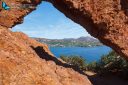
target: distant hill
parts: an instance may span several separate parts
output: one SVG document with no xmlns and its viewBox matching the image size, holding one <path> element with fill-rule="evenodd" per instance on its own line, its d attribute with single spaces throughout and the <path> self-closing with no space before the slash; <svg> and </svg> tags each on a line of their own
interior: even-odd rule
<svg viewBox="0 0 128 85">
<path fill-rule="evenodd" d="M 73 38 L 66 38 L 61 40 L 67 40 L 71 41 L 72 40 L 76 41 L 89 42 L 99 42 L 97 39 L 90 37 L 87 36 L 87 37 Z"/>
<path fill-rule="evenodd" d="M 100 41 L 92 37 L 87 37 L 89 36 L 85 37 L 75 38 L 71 38 L 57 39 L 53 39 L 39 38 L 33 38 L 36 40 L 42 43 L 45 43 L 49 45 L 49 46 L 56 47 L 89 47 L 103 45 L 99 42 Z"/>
</svg>

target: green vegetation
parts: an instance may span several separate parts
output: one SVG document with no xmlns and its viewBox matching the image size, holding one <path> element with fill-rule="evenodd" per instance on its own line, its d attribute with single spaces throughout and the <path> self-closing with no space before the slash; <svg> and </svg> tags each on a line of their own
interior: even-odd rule
<svg viewBox="0 0 128 85">
<path fill-rule="evenodd" d="M 93 71 L 102 73 L 103 71 L 103 73 L 107 72 L 105 73 L 112 72 L 124 71 L 128 70 L 128 62 L 123 58 L 119 56 L 116 52 L 112 51 L 107 55 L 103 55 L 99 61 L 94 63 L 95 62 L 91 63 L 89 64 L 91 65 L 88 65 L 89 70 L 93 70 Z"/>
<path fill-rule="evenodd" d="M 86 70 L 85 69 L 87 65 L 86 66 L 86 61 L 83 57 L 79 56 L 60 56 L 60 58 L 69 64 L 79 68 L 82 70 Z"/>
<path fill-rule="evenodd" d="M 120 76 L 127 78 L 128 78 L 128 63 L 124 58 L 119 56 L 116 52 L 112 51 L 107 55 L 103 55 L 99 61 L 97 62 L 93 62 L 88 64 L 85 59 L 79 56 L 61 56 L 60 58 L 69 64 L 77 66 L 81 69 L 84 70 L 94 71 L 95 72 L 101 74 L 115 73 L 119 75 Z"/>
<path fill-rule="evenodd" d="M 75 39 L 76 38 L 72 38 L 60 39 L 51 39 L 37 38 L 33 38 L 36 40 L 42 43 L 45 43 L 49 45 L 47 46 L 54 47 L 91 47 L 104 45 L 98 41 L 100 40 L 95 39 L 91 37 L 82 37 Z"/>
<path fill-rule="evenodd" d="M 79 41 L 75 42 L 69 41 L 46 41 L 48 42 L 44 42 L 46 43 L 50 46 L 55 47 L 91 47 L 103 45 L 101 43 L 97 42 L 83 42 Z"/>
</svg>

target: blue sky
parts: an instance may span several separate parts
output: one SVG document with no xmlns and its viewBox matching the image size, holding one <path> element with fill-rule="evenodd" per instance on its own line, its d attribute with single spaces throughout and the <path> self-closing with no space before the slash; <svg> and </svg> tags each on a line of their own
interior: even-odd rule
<svg viewBox="0 0 128 85">
<path fill-rule="evenodd" d="M 24 22 L 21 24 L 14 27 L 12 31 L 21 31 L 30 36 L 31 37 L 36 37 L 52 39 L 56 39 L 71 38 L 77 38 L 83 36 L 90 36 L 86 31 L 84 28 L 79 25 L 75 23 L 71 20 L 64 16 L 64 14 L 60 12 L 49 3 L 47 2 L 42 2 L 42 4 L 41 4 L 36 8 L 38 9 L 32 12 L 32 13 L 28 15 L 24 18 Z"/>
</svg>

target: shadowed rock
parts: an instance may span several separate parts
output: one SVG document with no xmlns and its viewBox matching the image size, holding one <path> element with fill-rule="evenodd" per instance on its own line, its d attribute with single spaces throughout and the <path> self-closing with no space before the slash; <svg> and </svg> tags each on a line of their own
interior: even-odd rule
<svg viewBox="0 0 128 85">
<path fill-rule="evenodd" d="M 88 79 L 85 75 L 80 74 L 79 72 L 72 69 L 72 68 L 58 60 L 59 59 L 55 58 L 49 50 L 47 46 L 48 45 L 42 44 L 32 39 L 30 39 L 25 35 L 22 33 L 15 33 L 11 32 L 6 29 L 2 29 L 1 27 L 0 32 L 0 85 L 91 85 L 90 81 Z"/>
<path fill-rule="evenodd" d="M 128 59 L 128 36 L 128 24 L 127 9 L 128 1 L 126 0 L 45 0 L 43 1 L 48 1 L 52 3 L 56 8 L 66 15 L 66 16 L 82 26 L 93 36 L 97 38 L 103 43 L 106 45 L 110 46 L 112 48 L 121 55 Z M 37 5 L 41 3 L 42 0 L 34 0 L 36 1 L 30 0 L 6 0 L 6 2 L 8 5 L 8 6 L 12 7 L 10 11 L 2 10 L 0 12 L 1 16 L 0 17 L 0 25 L 7 28 L 12 27 L 20 23 L 22 23 L 24 16 L 25 16 L 32 11 L 35 10 Z M 34 7 L 27 7 L 26 9 L 14 7 L 16 4 L 23 6 L 21 5 L 28 4 Z"/>
</svg>

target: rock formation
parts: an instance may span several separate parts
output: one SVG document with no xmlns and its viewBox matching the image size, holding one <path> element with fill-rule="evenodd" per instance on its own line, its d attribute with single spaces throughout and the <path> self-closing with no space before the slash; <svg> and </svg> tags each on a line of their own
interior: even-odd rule
<svg viewBox="0 0 128 85">
<path fill-rule="evenodd" d="M 85 28 L 91 35 L 97 38 L 103 43 L 106 45 L 110 46 L 112 48 L 121 55 L 125 57 L 127 60 L 128 54 L 128 32 L 128 21 L 127 17 L 128 13 L 128 1 L 126 0 L 45 0 L 43 1 L 48 1 L 52 3 L 56 8 L 62 12 L 68 17 Z M 37 4 L 40 4 L 42 0 L 3 0 L 12 8 L 9 11 L 3 10 L 0 11 L 1 16 L 0 17 L 0 24 L 1 26 L 9 28 L 12 27 L 17 24 L 22 23 L 23 19 L 23 17 L 27 15 L 29 13 L 36 8 Z M 24 8 L 21 6 L 25 4 L 26 4 L 30 5 L 28 6 L 25 8 Z"/>
<path fill-rule="evenodd" d="M 97 38 L 103 43 L 106 45 L 110 46 L 112 48 L 121 55 L 128 59 L 128 23 L 128 16 L 127 18 L 128 12 L 128 0 L 49 0 L 54 6 L 62 12 L 68 17 L 77 23 L 78 23 L 84 27 L 91 35 Z"/>
<path fill-rule="evenodd" d="M 4 0 L 11 9 L 7 11 L 2 8 L 0 8 L 0 85 L 33 85 L 31 84 L 38 85 L 91 85 L 87 78 L 79 73 L 70 68 L 67 67 L 67 66 L 57 59 L 49 52 L 48 47 L 28 38 L 28 37 L 21 33 L 13 33 L 8 30 L 10 28 L 20 23 L 22 23 L 24 16 L 25 16 L 34 10 L 35 10 L 37 5 L 41 3 L 42 0 Z M 97 38 L 103 43 L 106 45 L 110 46 L 112 48 L 121 55 L 128 59 L 128 5 L 128 0 L 45 0 L 43 1 L 48 1 L 52 3 L 56 8 L 62 12 L 68 17 L 85 28 L 91 35 Z"/>
<path fill-rule="evenodd" d="M 87 77 L 74 70 L 64 63 L 63 63 L 53 56 L 50 52 L 47 46 L 48 45 L 42 44 L 32 39 L 30 39 L 25 35 L 22 33 L 14 33 L 6 29 L 2 28 L 0 28 L 0 85 L 91 85 L 91 84 Z"/>
<path fill-rule="evenodd" d="M 81 74 L 83 72 L 78 71 L 77 69 L 73 68 L 60 60 L 59 60 L 56 58 L 54 56 L 49 50 L 47 46 L 27 37 L 25 34 L 17 32 L 18 33 L 14 33 L 9 30 L 9 28 L 10 28 L 17 24 L 22 23 L 23 17 L 25 16 L 33 10 L 35 9 L 36 5 L 40 3 L 42 1 L 38 0 L 4 0 L 9 7 L 11 7 L 11 9 L 9 10 L 5 10 L 2 8 L 0 8 L 0 85 L 91 85 L 90 81 L 88 79 L 85 75 Z"/>
</svg>

